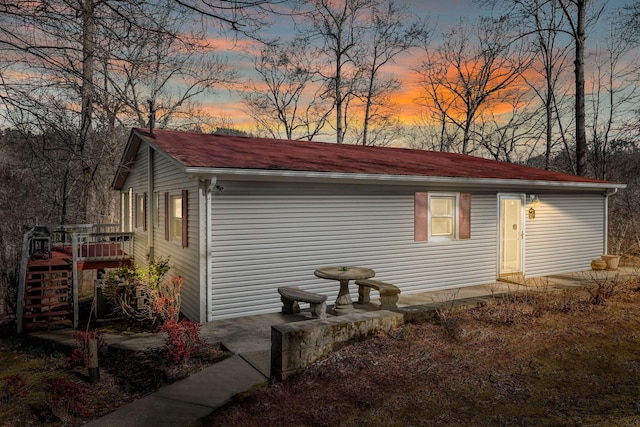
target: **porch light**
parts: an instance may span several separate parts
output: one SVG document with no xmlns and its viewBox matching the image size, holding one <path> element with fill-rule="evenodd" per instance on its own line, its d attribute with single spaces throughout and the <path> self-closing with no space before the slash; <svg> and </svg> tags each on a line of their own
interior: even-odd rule
<svg viewBox="0 0 640 427">
<path fill-rule="evenodd" d="M 530 195 L 530 201 L 533 207 L 538 207 L 540 204 L 540 199 L 535 195 Z"/>
</svg>

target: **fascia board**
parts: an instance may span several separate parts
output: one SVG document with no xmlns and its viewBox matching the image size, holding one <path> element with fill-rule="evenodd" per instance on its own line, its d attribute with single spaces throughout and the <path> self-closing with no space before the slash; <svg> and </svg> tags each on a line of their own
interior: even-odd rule
<svg viewBox="0 0 640 427">
<path fill-rule="evenodd" d="M 132 131 L 129 136 L 126 146 L 118 166 L 116 173 L 112 182 L 112 189 L 118 191 L 122 189 L 129 173 L 130 168 L 141 144 L 141 137 L 134 131 Z"/>
<path fill-rule="evenodd" d="M 301 182 L 310 182 L 399 185 L 416 185 L 425 184 L 474 188 L 501 187 L 548 189 L 574 189 L 584 191 L 600 191 L 626 188 L 626 184 L 610 183 L 576 182 L 531 180 L 482 178 L 454 177 L 390 175 L 386 174 L 360 174 L 323 172 L 243 169 L 187 167 L 184 169 L 186 174 L 194 178 L 207 179 L 214 177 L 218 180 L 232 180 L 245 181 L 256 180 L 260 181 Z"/>
</svg>

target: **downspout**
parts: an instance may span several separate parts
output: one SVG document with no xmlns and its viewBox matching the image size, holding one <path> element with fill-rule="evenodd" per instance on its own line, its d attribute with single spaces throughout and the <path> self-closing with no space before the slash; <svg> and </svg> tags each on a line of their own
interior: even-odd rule
<svg viewBox="0 0 640 427">
<path fill-rule="evenodd" d="M 604 208 L 604 240 L 603 244 L 604 254 L 608 254 L 608 222 L 609 224 L 608 217 L 608 198 L 613 195 L 617 193 L 618 189 L 616 188 L 608 188 L 604 194 L 605 199 Z"/>
</svg>

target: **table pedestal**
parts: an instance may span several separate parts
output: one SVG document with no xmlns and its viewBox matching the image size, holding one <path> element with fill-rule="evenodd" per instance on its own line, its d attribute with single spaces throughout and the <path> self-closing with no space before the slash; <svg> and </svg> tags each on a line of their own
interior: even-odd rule
<svg viewBox="0 0 640 427">
<path fill-rule="evenodd" d="M 336 315 L 348 314 L 354 311 L 352 300 L 349 290 L 349 280 L 344 279 L 339 281 L 340 283 L 340 289 L 333 309 Z"/>
<path fill-rule="evenodd" d="M 338 280 L 340 284 L 339 292 L 332 311 L 334 315 L 348 314 L 355 311 L 349 290 L 349 280 L 367 279 L 375 276 L 375 272 L 371 269 L 348 266 L 329 266 L 316 269 L 314 272 L 315 276 L 323 279 Z"/>
</svg>

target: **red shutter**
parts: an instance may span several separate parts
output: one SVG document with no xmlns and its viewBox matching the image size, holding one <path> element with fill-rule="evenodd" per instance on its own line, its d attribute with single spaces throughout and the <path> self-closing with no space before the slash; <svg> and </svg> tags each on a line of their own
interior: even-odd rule
<svg viewBox="0 0 640 427">
<path fill-rule="evenodd" d="M 143 210 L 144 214 L 143 221 L 143 231 L 147 231 L 147 221 L 148 211 L 147 194 L 145 191 L 143 194 Z"/>
<path fill-rule="evenodd" d="M 170 240 L 170 228 L 169 230 L 170 222 L 170 204 L 169 193 L 165 191 L 164 196 L 164 206 L 165 210 L 164 214 L 165 220 L 165 240 Z"/>
<path fill-rule="evenodd" d="M 182 190 L 182 247 L 184 248 L 188 247 L 188 190 L 184 189 L 186 190 Z"/>
<path fill-rule="evenodd" d="M 471 194 L 465 193 L 461 193 L 459 196 L 459 239 L 471 239 Z"/>
<path fill-rule="evenodd" d="M 428 241 L 428 192 L 418 192 L 414 194 L 414 241 Z"/>
</svg>

